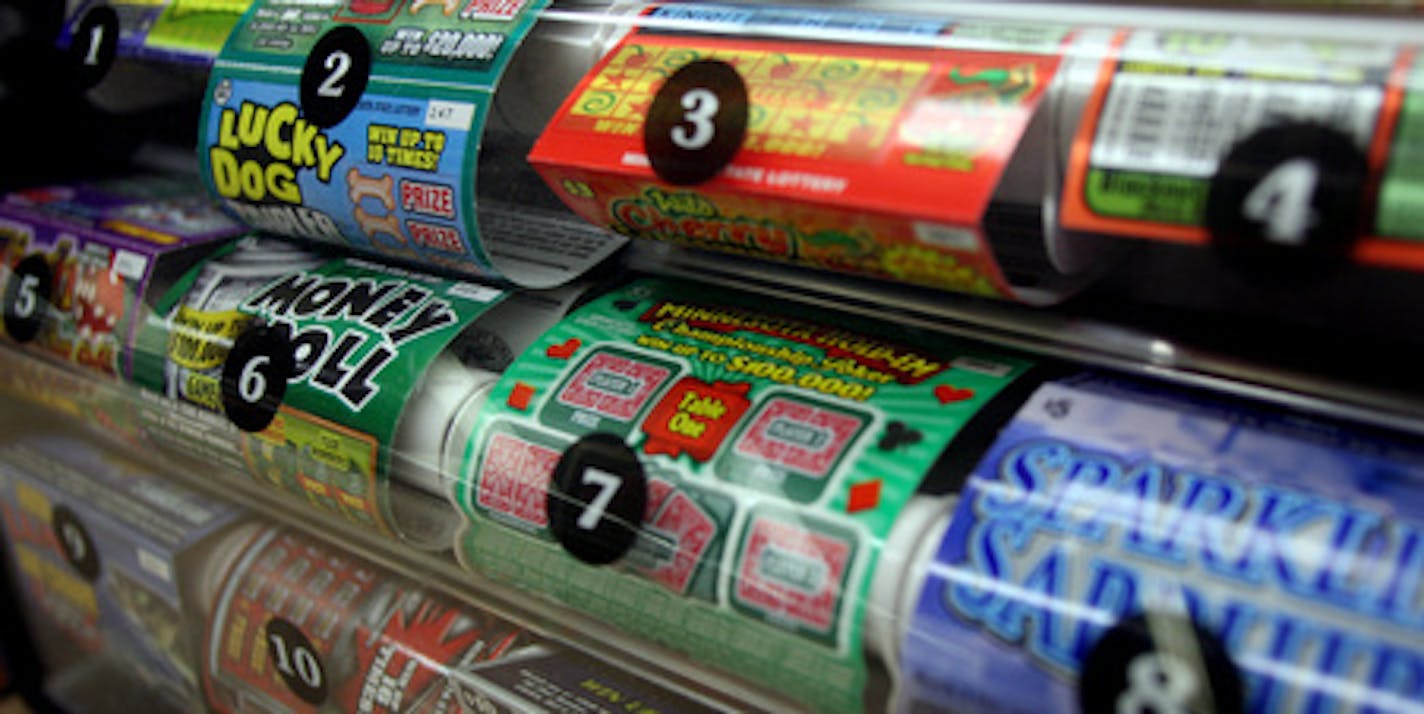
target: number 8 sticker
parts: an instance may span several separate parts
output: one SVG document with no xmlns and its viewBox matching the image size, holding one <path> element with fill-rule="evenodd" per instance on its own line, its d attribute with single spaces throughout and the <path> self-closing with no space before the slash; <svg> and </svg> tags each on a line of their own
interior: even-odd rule
<svg viewBox="0 0 1424 714">
<path fill-rule="evenodd" d="M 1123 714 L 1186 714 L 1190 712 L 1209 711 L 1219 714 L 1243 714 L 1245 707 L 1244 691 L 1241 676 L 1220 639 L 1203 627 L 1178 614 L 1147 613 L 1132 616 L 1108 629 L 1090 649 L 1083 661 L 1078 684 L 1078 698 L 1081 711 Z"/>
<path fill-rule="evenodd" d="M 749 115 L 748 92 L 744 81 L 732 66 L 717 60 L 698 60 L 685 65 L 674 73 L 659 90 L 651 103 L 644 127 L 644 146 L 652 169 L 660 179 L 674 185 L 693 185 L 707 181 L 723 170 L 738 152 L 745 138 Z"/>
</svg>

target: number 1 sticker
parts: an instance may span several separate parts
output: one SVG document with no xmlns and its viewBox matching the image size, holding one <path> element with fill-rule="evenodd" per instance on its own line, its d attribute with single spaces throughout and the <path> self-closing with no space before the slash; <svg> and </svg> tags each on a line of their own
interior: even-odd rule
<svg viewBox="0 0 1424 714">
<path fill-rule="evenodd" d="M 116 11 L 107 5 L 101 5 L 88 11 L 81 20 L 75 30 L 71 41 L 70 52 L 79 86 L 86 89 L 97 85 L 108 73 L 116 59 L 119 36 L 119 20 Z"/>
<path fill-rule="evenodd" d="M 749 118 L 749 99 L 745 83 L 735 69 L 725 62 L 714 60 L 698 60 L 683 66 L 667 80 L 652 100 L 644 127 L 644 146 L 654 173 L 661 179 L 673 185 L 695 185 L 709 180 L 729 164 L 743 143 Z"/>
</svg>

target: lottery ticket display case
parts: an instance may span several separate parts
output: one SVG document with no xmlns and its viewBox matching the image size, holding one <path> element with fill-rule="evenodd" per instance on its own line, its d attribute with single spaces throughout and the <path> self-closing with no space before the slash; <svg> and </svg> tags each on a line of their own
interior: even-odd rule
<svg viewBox="0 0 1424 714">
<path fill-rule="evenodd" d="M 1424 329 L 1414 304 L 1424 299 L 1422 17 L 1412 2 L 1101 3 L 1097 2 L 825 3 L 485 0 L 75 0 L 47 5 L 0 1 L 0 130 L 8 157 L 0 184 L 0 506 L 15 625 L 2 650 L 21 695 L 37 710 L 258 712 L 1424 712 Z"/>
</svg>

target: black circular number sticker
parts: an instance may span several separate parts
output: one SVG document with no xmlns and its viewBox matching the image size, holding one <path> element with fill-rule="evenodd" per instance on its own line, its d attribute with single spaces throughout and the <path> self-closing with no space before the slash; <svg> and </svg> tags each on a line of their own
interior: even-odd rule
<svg viewBox="0 0 1424 714">
<path fill-rule="evenodd" d="M 66 561 L 87 581 L 95 581 L 99 574 L 99 560 L 93 546 L 93 542 L 86 529 L 75 514 L 66 506 L 58 506 L 53 509 L 51 520 L 53 532 Z"/>
<path fill-rule="evenodd" d="M 1316 124 L 1293 123 L 1261 129 L 1234 146 L 1221 163 L 1210 185 L 1206 206 L 1206 225 L 1216 246 L 1228 260 L 1273 272 L 1335 266 L 1347 257 L 1356 237 L 1368 170 L 1367 158 L 1350 137 L 1338 129 Z"/>
<path fill-rule="evenodd" d="M 740 148 L 745 137 L 749 114 L 748 92 L 744 81 L 732 66 L 719 60 L 698 60 L 683 66 L 667 80 L 652 100 L 644 128 L 644 147 L 653 170 L 660 179 L 674 185 L 693 185 L 707 181 L 729 164 Z"/>
<path fill-rule="evenodd" d="M 255 432 L 262 431 L 271 423 L 285 395 L 288 380 L 295 369 L 294 351 L 288 339 L 278 330 L 271 327 L 259 326 L 247 330 L 236 340 L 225 361 L 222 374 L 221 391 L 223 409 L 230 421 L 244 431 Z"/>
<path fill-rule="evenodd" d="M 1243 684 L 1239 673 L 1219 639 L 1187 618 L 1177 615 L 1148 614 L 1131 617 L 1110 628 L 1091 649 L 1084 661 L 1078 688 L 1079 703 L 1083 712 L 1117 712 L 1121 714 L 1187 714 L 1191 712 L 1214 712 L 1218 714 L 1241 714 L 1245 708 Z"/>
<path fill-rule="evenodd" d="M 23 259 L 14 269 L 5 290 L 4 299 L 4 325 L 7 332 L 17 342 L 28 342 L 37 335 L 42 325 L 51 296 L 53 284 L 53 274 L 47 261 L 41 255 L 32 255 Z"/>
<path fill-rule="evenodd" d="M 69 51 L 75 69 L 77 82 L 82 89 L 95 86 L 108 74 L 116 58 L 119 38 L 119 17 L 112 7 L 105 5 L 92 8 L 86 13 L 75 28 Z"/>
<path fill-rule="evenodd" d="M 569 554 L 587 563 L 598 565 L 614 562 L 627 553 L 637 539 L 648 498 L 646 477 L 636 454 L 618 436 L 596 432 L 582 438 L 566 450 L 555 468 L 547 500 L 550 529 Z"/>
<path fill-rule="evenodd" d="M 320 657 L 310 641 L 298 628 L 285 619 L 273 618 L 265 625 L 269 654 L 274 667 L 289 690 L 304 702 L 315 705 L 323 703 L 327 696 L 327 683 L 324 668 Z"/>
<path fill-rule="evenodd" d="M 300 83 L 300 99 L 303 115 L 315 125 L 325 128 L 339 124 L 355 108 L 367 86 L 371 67 L 371 54 L 369 44 L 364 35 L 354 26 L 341 26 L 328 31 L 314 45 L 305 62 Z"/>
</svg>

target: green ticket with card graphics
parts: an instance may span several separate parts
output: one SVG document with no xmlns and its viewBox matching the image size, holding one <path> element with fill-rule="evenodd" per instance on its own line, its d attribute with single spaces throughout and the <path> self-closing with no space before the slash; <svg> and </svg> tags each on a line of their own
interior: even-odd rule
<svg viewBox="0 0 1424 714">
<path fill-rule="evenodd" d="M 276 240 L 247 238 L 186 274 L 157 304 L 137 337 L 135 382 L 166 398 L 145 397 L 141 417 L 153 438 L 255 478 L 260 483 L 389 535 L 397 530 L 387 497 L 392 457 L 400 421 L 412 408 L 411 397 L 433 361 L 461 333 L 507 295 L 501 290 L 407 271 L 353 258 L 334 258 L 301 250 Z M 294 356 L 279 408 L 260 431 L 242 432 L 229 425 L 234 405 L 223 393 L 224 372 L 231 360 L 243 367 L 239 381 L 270 388 L 252 375 L 281 349 Z M 239 347 L 258 329 L 282 336 L 270 354 L 239 357 Z M 282 376 L 266 372 L 262 377 L 274 382 Z"/>
<path fill-rule="evenodd" d="M 861 643 L 863 605 L 882 541 L 937 459 L 961 428 L 1029 367 L 1026 361 L 956 339 L 846 318 L 824 323 L 825 314 L 787 305 L 770 312 L 763 300 L 689 284 L 645 279 L 603 296 L 571 315 L 517 359 L 494 389 L 472 432 L 454 495 L 469 519 L 458 549 L 464 563 L 476 571 L 535 590 L 716 667 L 752 679 L 822 710 L 859 711 L 867 675 Z M 592 434 L 608 434 L 632 447 L 646 478 L 646 504 L 632 549 L 608 566 L 591 566 L 565 553 L 551 531 L 548 493 L 556 466 L 569 445 Z"/>
</svg>

